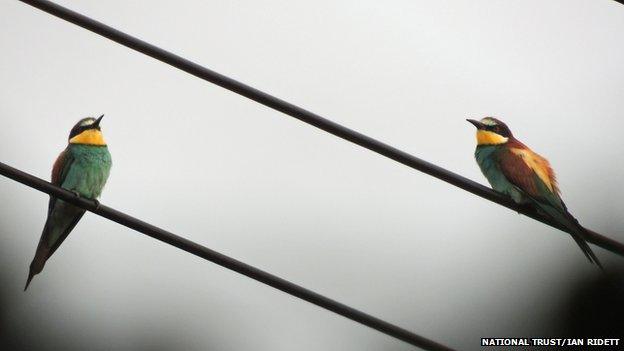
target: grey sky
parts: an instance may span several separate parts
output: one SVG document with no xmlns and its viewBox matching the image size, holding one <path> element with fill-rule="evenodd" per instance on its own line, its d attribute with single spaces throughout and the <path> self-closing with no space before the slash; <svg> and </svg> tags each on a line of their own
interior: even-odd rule
<svg viewBox="0 0 624 351">
<path fill-rule="evenodd" d="M 102 126 L 115 163 L 101 202 L 453 347 L 476 350 L 479 337 L 541 333 L 539 322 L 553 318 L 551 309 L 567 286 L 587 274 L 597 274 L 569 236 L 327 134 L 13 0 L 0 2 L 0 119 L 0 160 L 46 179 L 72 125 L 81 117 L 106 113 Z M 475 180 L 485 182 L 474 161 L 474 129 L 464 118 L 494 115 L 507 122 L 516 136 L 553 163 L 568 207 L 585 226 L 624 241 L 623 143 L 624 63 L 624 7 L 612 1 L 150 1 L 58 1 L 96 19 Z M 190 350 L 407 350 L 411 347 L 88 213 L 25 294 L 20 292 L 45 219 L 47 196 L 0 177 L 0 245 L 8 249 L 2 261 L 13 280 L 3 288 L 16 295 L 21 318 L 14 328 L 23 333 L 29 325 L 83 325 L 83 333 L 122 350 L 132 348 L 137 326 L 152 338 L 167 332 Z M 597 247 L 597 254 L 608 266 L 622 260 Z"/>
</svg>

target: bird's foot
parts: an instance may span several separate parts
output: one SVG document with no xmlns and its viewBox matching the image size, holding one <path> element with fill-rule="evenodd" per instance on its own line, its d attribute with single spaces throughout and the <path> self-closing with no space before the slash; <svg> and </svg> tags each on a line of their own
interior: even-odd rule
<svg viewBox="0 0 624 351">
<path fill-rule="evenodd" d="M 93 200 L 94 204 L 95 202 L 95 210 L 99 210 L 101 205 L 99 201 L 100 200 L 94 199 Z"/>
<path fill-rule="evenodd" d="M 81 196 L 79 192 L 75 190 L 69 190 L 78 198 L 82 197 Z"/>
</svg>

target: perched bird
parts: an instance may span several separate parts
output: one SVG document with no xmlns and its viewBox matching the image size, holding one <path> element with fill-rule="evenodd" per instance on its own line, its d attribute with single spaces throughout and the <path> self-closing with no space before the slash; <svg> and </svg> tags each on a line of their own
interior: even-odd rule
<svg viewBox="0 0 624 351">
<path fill-rule="evenodd" d="M 96 119 L 89 117 L 81 120 L 70 130 L 68 146 L 58 157 L 53 166 L 51 180 L 53 184 L 73 192 L 78 196 L 95 200 L 100 196 L 108 177 L 112 163 L 111 157 L 101 131 L 100 125 L 103 115 Z M 34 276 L 42 271 L 46 262 L 58 248 L 75 226 L 84 214 L 85 210 L 64 201 L 51 196 L 49 202 L 47 219 L 33 259 L 31 263 L 28 278 L 24 290 L 26 290 Z"/>
<path fill-rule="evenodd" d="M 476 160 L 481 170 L 494 190 L 510 196 L 516 203 L 533 205 L 540 213 L 569 229 L 573 238 L 590 261 L 596 264 L 602 269 L 602 265 L 586 241 L 587 232 L 569 212 L 561 198 L 555 175 L 548 161 L 533 151 L 514 137 L 505 123 L 493 117 L 486 117 L 479 121 L 471 119 L 466 120 L 477 128 L 477 145 L 475 153 Z"/>
</svg>

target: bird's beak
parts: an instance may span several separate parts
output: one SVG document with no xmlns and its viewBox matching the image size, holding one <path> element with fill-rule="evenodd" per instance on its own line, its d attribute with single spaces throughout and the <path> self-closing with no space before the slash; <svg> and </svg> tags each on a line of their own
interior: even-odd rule
<svg viewBox="0 0 624 351">
<path fill-rule="evenodd" d="M 467 121 L 474 125 L 477 129 L 482 129 L 484 128 L 484 124 L 476 120 L 472 119 L 467 119 Z"/>
<path fill-rule="evenodd" d="M 103 119 L 104 115 L 104 114 L 102 115 L 98 118 L 96 120 L 92 125 L 93 128 L 98 128 L 102 119 Z"/>
</svg>

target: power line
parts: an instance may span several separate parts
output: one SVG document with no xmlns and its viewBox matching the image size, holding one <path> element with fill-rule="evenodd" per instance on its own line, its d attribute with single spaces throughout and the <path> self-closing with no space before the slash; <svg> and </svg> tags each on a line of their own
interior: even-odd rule
<svg viewBox="0 0 624 351">
<path fill-rule="evenodd" d="M 476 195 L 494 202 L 566 232 L 571 231 L 536 212 L 533 208 L 516 204 L 509 198 L 491 189 L 460 175 L 418 158 L 382 142 L 367 136 L 299 107 L 242 83 L 160 48 L 76 12 L 46 0 L 19 0 L 60 18 L 75 24 L 118 43 L 175 67 L 197 77 L 215 84 L 316 127 L 329 133 L 368 149 L 403 164 L 449 183 Z M 624 255 L 624 244 L 618 242 L 588 229 L 587 241 L 620 255 Z"/>
<path fill-rule="evenodd" d="M 95 202 L 85 198 L 77 197 L 74 193 L 0 162 L 0 174 L 23 184 L 80 207 L 158 240 L 253 279 L 352 320 L 418 347 L 428 350 L 453 350 L 448 347 L 413 333 L 407 330 L 343 304 L 293 283 L 196 243 L 104 205 L 96 206 Z"/>
</svg>

